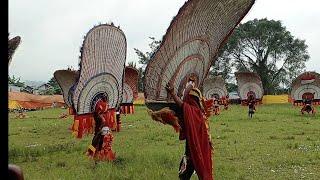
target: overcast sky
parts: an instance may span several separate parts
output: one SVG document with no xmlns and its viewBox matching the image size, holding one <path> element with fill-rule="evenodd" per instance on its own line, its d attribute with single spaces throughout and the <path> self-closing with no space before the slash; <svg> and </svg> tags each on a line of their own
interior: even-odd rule
<svg viewBox="0 0 320 180">
<path fill-rule="evenodd" d="M 137 48 L 143 51 L 148 51 L 149 37 L 154 37 L 161 40 L 172 19 L 177 13 L 180 7 L 184 4 L 185 0 L 53 0 L 9 0 L 9 30 L 11 38 L 18 35 L 22 37 L 22 42 L 15 53 L 8 73 L 24 80 L 47 81 L 52 77 L 55 70 L 62 69 L 72 66 L 78 70 L 78 63 L 79 49 L 82 44 L 84 35 L 95 25 L 99 23 L 113 22 L 123 30 L 127 39 L 127 62 L 133 61 L 138 62 L 138 58 L 134 52 L 133 48 Z M 317 0 L 256 0 L 255 4 L 242 22 L 258 18 L 265 18 L 277 20 L 281 20 L 283 24 L 295 37 L 306 40 L 306 44 L 309 46 L 308 50 L 310 55 L 310 59 L 307 63 L 307 70 L 320 72 L 320 2 Z"/>
</svg>

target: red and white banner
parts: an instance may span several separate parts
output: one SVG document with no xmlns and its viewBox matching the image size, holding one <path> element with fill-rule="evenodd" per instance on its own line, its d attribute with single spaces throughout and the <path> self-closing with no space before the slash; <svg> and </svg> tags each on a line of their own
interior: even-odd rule
<svg viewBox="0 0 320 180">
<path fill-rule="evenodd" d="M 315 76 L 311 74 L 308 73 L 304 75 L 301 79 L 301 84 L 309 84 L 314 82 L 315 80 Z"/>
</svg>

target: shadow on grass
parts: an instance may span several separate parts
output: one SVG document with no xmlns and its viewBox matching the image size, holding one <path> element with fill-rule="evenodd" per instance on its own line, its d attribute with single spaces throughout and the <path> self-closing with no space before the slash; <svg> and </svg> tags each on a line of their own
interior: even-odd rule
<svg viewBox="0 0 320 180">
<path fill-rule="evenodd" d="M 82 151 L 82 149 L 78 148 L 75 147 L 75 143 L 73 142 L 69 143 L 57 144 L 50 145 L 45 147 L 41 147 L 41 144 L 34 144 L 38 146 L 18 147 L 14 147 L 10 149 L 9 154 L 9 160 L 15 162 L 28 162 L 37 161 L 38 158 L 42 156 L 56 152 L 61 152 L 63 151 L 69 153 L 67 152 L 72 152 L 76 149 Z"/>
<path fill-rule="evenodd" d="M 117 157 L 112 163 L 113 163 L 113 165 L 117 166 L 119 168 L 125 168 L 125 167 L 127 163 L 125 159 L 126 158 L 121 157 Z"/>
</svg>

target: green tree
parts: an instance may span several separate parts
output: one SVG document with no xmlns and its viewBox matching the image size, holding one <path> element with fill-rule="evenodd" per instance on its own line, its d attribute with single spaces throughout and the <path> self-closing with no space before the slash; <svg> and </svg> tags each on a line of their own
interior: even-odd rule
<svg viewBox="0 0 320 180">
<path fill-rule="evenodd" d="M 144 64 L 144 65 L 148 64 L 148 63 L 152 56 L 156 51 L 160 45 L 161 44 L 161 40 L 155 40 L 155 38 L 154 37 L 150 37 L 148 38 L 152 40 L 150 44 L 149 45 L 150 50 L 149 52 L 145 52 L 145 53 L 141 51 L 138 49 L 134 48 L 136 54 L 138 55 L 139 61 L 140 64 Z"/>
<path fill-rule="evenodd" d="M 48 82 L 49 85 L 52 86 L 52 89 L 48 90 L 48 92 L 44 92 L 44 93 L 49 95 L 56 94 L 62 94 L 62 91 L 59 85 L 54 77 L 52 77 Z"/>
<path fill-rule="evenodd" d="M 51 89 L 43 90 L 39 91 L 39 94 L 42 95 L 52 95 L 56 94 L 55 91 L 55 89 L 53 88 L 49 88 Z"/>
<path fill-rule="evenodd" d="M 266 94 L 273 94 L 279 88 L 280 82 L 288 86 L 294 77 L 295 78 L 305 67 L 305 63 L 309 58 L 307 50 L 307 45 L 305 44 L 305 40 L 301 40 L 292 36 L 290 32 L 284 27 L 280 21 L 264 19 L 254 19 L 238 26 L 235 30 L 229 40 L 221 50 L 219 55 L 220 60 L 226 60 L 228 59 L 232 61 L 231 65 L 232 65 L 239 71 L 249 71 L 258 73 L 261 79 Z"/>
<path fill-rule="evenodd" d="M 232 68 L 230 58 L 226 57 L 222 58 L 221 56 L 220 58 L 216 58 L 216 59 L 209 73 L 213 76 L 217 76 L 221 75 L 223 79 L 227 82 L 232 78 L 231 76 Z"/>
<path fill-rule="evenodd" d="M 138 67 L 138 92 L 143 92 L 144 88 L 143 86 L 144 76 L 144 70 L 141 66 L 139 69 Z"/>
<path fill-rule="evenodd" d="M 149 62 L 152 56 L 157 50 L 159 47 L 161 43 L 161 40 L 155 40 L 155 38 L 153 37 L 149 37 L 150 41 L 151 39 L 152 41 L 149 45 L 150 51 L 145 52 L 145 53 L 141 51 L 138 49 L 134 48 L 136 54 L 138 55 L 139 61 L 140 64 L 145 65 Z M 138 89 L 139 92 L 143 92 L 144 88 L 143 85 L 145 73 L 145 66 L 138 68 L 139 72 Z"/>
<path fill-rule="evenodd" d="M 10 75 L 9 77 L 8 75 L 8 84 L 10 84 L 20 87 L 25 87 L 25 83 L 20 81 L 20 76 L 19 78 L 15 78 L 14 74 L 11 79 Z"/>
<path fill-rule="evenodd" d="M 131 61 L 132 62 L 128 62 L 128 66 L 130 66 L 134 68 L 137 68 L 137 66 L 135 62 Z"/>
<path fill-rule="evenodd" d="M 226 87 L 228 92 L 236 92 L 238 90 L 238 86 L 236 84 L 232 83 L 226 83 Z"/>
<path fill-rule="evenodd" d="M 9 75 L 8 77 L 8 84 L 14 84 L 15 82 L 16 81 L 14 76 L 11 78 Z"/>
</svg>

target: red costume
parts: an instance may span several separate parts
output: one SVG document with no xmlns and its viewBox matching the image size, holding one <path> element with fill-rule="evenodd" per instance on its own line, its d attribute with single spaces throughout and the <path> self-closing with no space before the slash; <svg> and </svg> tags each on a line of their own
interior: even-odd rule
<svg viewBox="0 0 320 180">
<path fill-rule="evenodd" d="M 301 109 L 301 114 L 305 114 L 303 113 L 306 112 L 309 114 L 311 111 L 311 114 L 315 114 L 316 113 L 315 109 L 312 105 L 312 99 L 304 99 L 303 102 L 303 107 Z"/>
<path fill-rule="evenodd" d="M 95 122 L 93 114 L 89 113 L 91 114 L 83 114 L 79 115 L 75 114 L 74 117 L 74 122 L 72 126 L 73 135 L 78 138 L 82 138 L 84 134 L 89 134 L 93 133 L 93 127 L 94 127 L 96 122 Z M 96 113 L 103 117 L 105 126 L 109 127 L 110 129 L 115 130 L 116 128 L 115 111 L 115 109 L 108 109 L 108 103 L 102 100 L 98 100 L 95 106 L 95 112 L 93 113 Z"/>
<path fill-rule="evenodd" d="M 112 129 L 116 128 L 116 124 L 114 116 L 115 110 L 116 109 L 108 109 L 108 103 L 104 100 L 99 99 L 101 100 L 98 100 L 95 106 L 95 114 L 94 118 L 95 122 L 95 135 L 93 139 L 91 144 L 88 149 L 88 155 L 96 160 L 114 160 L 115 158 L 115 154 L 112 150 L 112 146 L 113 136 L 111 132 Z"/>
<path fill-rule="evenodd" d="M 224 109 L 227 110 L 228 110 L 228 96 L 225 97 L 224 95 L 221 99 L 222 103 L 223 106 L 224 104 Z"/>
<path fill-rule="evenodd" d="M 180 135 L 180 139 L 186 138 L 189 150 L 190 154 L 190 158 L 194 168 L 200 180 L 213 180 L 212 169 L 211 148 L 209 140 L 210 136 L 208 132 L 208 125 L 206 124 L 204 112 L 202 111 L 197 102 L 191 95 L 187 95 L 184 99 L 183 108 L 183 120 L 182 131 Z"/>
<path fill-rule="evenodd" d="M 94 136 L 91 145 L 88 147 L 87 154 L 91 157 L 96 160 L 115 160 L 115 154 L 112 150 L 111 145 L 112 147 L 113 136 L 110 130 L 116 129 L 115 113 L 115 109 L 109 109 L 108 103 L 104 100 L 101 99 L 96 102 L 94 112 L 89 114 L 75 115 L 74 118 L 74 123 L 72 127 L 73 133 L 77 138 L 82 138 L 84 134 L 90 134 L 94 132 Z M 103 127 L 104 128 L 108 131 L 103 131 Z"/>
<path fill-rule="evenodd" d="M 148 110 L 148 111 L 152 118 L 156 121 L 173 126 L 175 130 L 180 132 L 179 137 L 180 140 L 186 140 L 185 153 L 180 163 L 179 174 L 179 178 L 183 180 L 189 180 L 195 170 L 199 179 L 204 180 L 213 180 L 213 171 L 212 154 L 213 146 L 211 142 L 211 137 L 209 131 L 208 117 L 210 116 L 213 106 L 213 100 L 205 100 L 202 96 L 200 90 L 189 85 L 184 92 L 184 96 L 183 101 L 175 94 L 173 89 L 169 83 L 166 87 L 167 90 L 173 98 L 175 102 L 181 109 L 182 113 L 179 111 L 179 119 L 175 114 L 177 113 L 167 107 L 157 111 Z"/>
</svg>

